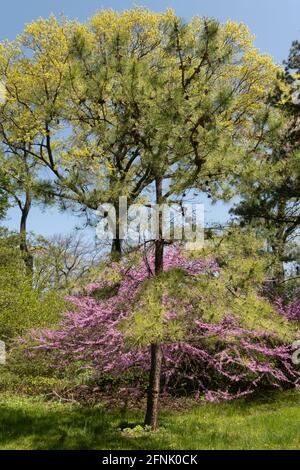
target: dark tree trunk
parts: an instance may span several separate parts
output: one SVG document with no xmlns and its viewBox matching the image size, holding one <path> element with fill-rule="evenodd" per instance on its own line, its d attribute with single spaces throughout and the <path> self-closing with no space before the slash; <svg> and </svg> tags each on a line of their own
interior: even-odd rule
<svg viewBox="0 0 300 470">
<path fill-rule="evenodd" d="M 149 378 L 149 382 L 147 400 L 147 409 L 144 424 L 150 426 L 152 430 L 156 430 L 158 426 L 158 414 L 159 402 L 162 361 L 162 349 L 160 343 L 153 343 L 150 348 L 151 352 L 151 364 Z M 159 224 L 157 238 L 155 244 L 155 275 L 159 275 L 163 270 L 164 245 L 164 241 L 162 237 L 162 215 L 160 211 L 159 216 Z M 162 204 L 162 178 L 156 178 L 156 204 Z"/>
<path fill-rule="evenodd" d="M 121 259 L 122 249 L 122 240 L 118 239 L 120 238 L 115 238 L 112 243 L 111 252 L 111 257 L 112 261 L 118 261 Z"/>
<path fill-rule="evenodd" d="M 159 405 L 160 385 L 161 374 L 162 358 L 162 351 L 160 343 L 155 343 L 151 345 L 151 366 L 149 378 L 149 384 L 147 400 L 147 407 L 145 419 L 144 424 L 151 427 L 152 430 L 156 430 L 158 426 L 158 409 Z"/>
<path fill-rule="evenodd" d="M 112 242 L 111 251 L 111 257 L 112 261 L 116 261 L 116 262 L 120 261 L 122 253 L 122 241 L 120 238 L 120 209 L 118 204 L 119 203 L 115 204 L 116 214 L 116 233 L 115 238 Z"/>
<path fill-rule="evenodd" d="M 30 254 L 27 243 L 27 221 L 29 213 L 31 206 L 31 198 L 29 193 L 26 193 L 26 197 L 24 206 L 21 210 L 20 233 L 20 250 L 26 266 L 29 275 L 32 276 L 33 270 L 33 258 L 32 254 Z"/>
</svg>

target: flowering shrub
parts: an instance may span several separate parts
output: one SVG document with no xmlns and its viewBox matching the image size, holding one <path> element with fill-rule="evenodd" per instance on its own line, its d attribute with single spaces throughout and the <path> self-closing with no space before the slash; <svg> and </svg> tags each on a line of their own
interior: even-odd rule
<svg viewBox="0 0 300 470">
<path fill-rule="evenodd" d="M 287 304 L 286 305 L 283 298 L 278 298 L 276 301 L 276 305 L 279 312 L 282 315 L 286 318 L 291 321 L 295 321 L 300 320 L 300 300 L 296 300 L 292 301 Z"/>
<path fill-rule="evenodd" d="M 75 364 L 88 369 L 102 379 L 114 377 L 126 387 L 129 374 L 131 384 L 143 391 L 145 384 L 145 375 L 149 368 L 149 356 L 148 345 L 154 340 L 162 341 L 164 357 L 162 379 L 163 390 L 168 393 L 192 393 L 197 397 L 204 395 L 208 400 L 231 399 L 252 393 L 262 388 L 296 386 L 300 377 L 290 361 L 291 349 L 284 341 L 279 328 L 287 329 L 287 321 L 277 314 L 268 302 L 259 298 L 249 286 L 244 287 L 245 292 L 233 284 L 228 285 L 229 273 L 210 256 L 190 259 L 176 247 L 166 249 L 163 275 L 152 277 L 154 262 L 153 255 L 132 261 L 128 259 L 107 268 L 99 282 L 87 286 L 85 295 L 67 298 L 75 307 L 66 313 L 58 328 L 32 332 L 31 337 L 35 345 L 27 348 L 27 355 L 32 360 L 40 355 L 46 356 L 57 369 L 65 369 Z"/>
</svg>

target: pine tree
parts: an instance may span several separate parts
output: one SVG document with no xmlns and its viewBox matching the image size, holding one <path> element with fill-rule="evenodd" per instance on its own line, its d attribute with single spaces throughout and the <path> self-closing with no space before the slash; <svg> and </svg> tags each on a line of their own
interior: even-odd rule
<svg viewBox="0 0 300 470">
<path fill-rule="evenodd" d="M 266 128 L 264 140 L 257 148 L 247 171 L 244 172 L 243 177 L 240 181 L 239 191 L 242 198 L 232 212 L 239 217 L 243 223 L 251 223 L 263 229 L 269 245 L 275 257 L 274 272 L 274 280 L 280 287 L 284 278 L 284 269 L 283 262 L 290 261 L 288 246 L 298 232 L 300 224 L 300 120 L 300 103 L 296 98 L 297 83 L 300 72 L 300 51 L 299 44 L 296 40 L 292 46 L 281 81 L 269 98 L 270 112 L 261 121 L 261 126 Z M 269 116 L 273 114 L 273 121 Z M 278 115 L 274 119 L 274 113 Z"/>
</svg>

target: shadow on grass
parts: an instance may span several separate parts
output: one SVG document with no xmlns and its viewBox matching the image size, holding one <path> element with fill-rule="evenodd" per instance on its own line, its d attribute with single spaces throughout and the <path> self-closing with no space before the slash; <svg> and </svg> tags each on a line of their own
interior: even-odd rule
<svg viewBox="0 0 300 470">
<path fill-rule="evenodd" d="M 105 449 L 150 449 L 154 449 L 161 445 L 161 436 L 151 435 L 134 438 L 124 436 L 120 431 L 124 423 L 134 425 L 142 424 L 142 417 L 139 413 L 128 416 L 119 410 L 109 412 L 100 408 L 87 408 L 78 406 L 54 405 L 42 403 L 18 404 L 1 402 L 0 407 L 0 449 L 23 449 L 46 450 L 78 449 L 82 450 Z"/>
<path fill-rule="evenodd" d="M 49 449 L 108 449 L 113 446 L 123 445 L 122 441 L 124 440 L 120 435 L 116 425 L 112 422 L 110 414 L 98 408 L 93 409 L 77 407 L 50 407 L 31 404 L 31 407 L 23 407 L 1 404 L 0 409 L 0 448 L 16 448 L 25 449 L 27 448 L 39 450 Z"/>
<path fill-rule="evenodd" d="M 125 427 L 132 428 L 142 423 L 143 413 L 139 411 L 114 410 L 108 411 L 99 407 L 95 408 L 57 404 L 17 397 L 2 397 L 0 404 L 0 449 L 20 449 L 53 450 L 67 449 L 94 450 L 98 449 L 113 450 L 205 449 L 254 448 L 300 448 L 298 433 L 300 422 L 300 393 L 287 393 L 283 394 L 275 393 L 272 397 L 267 396 L 258 400 L 242 400 L 230 403 L 199 405 L 187 412 L 173 413 L 161 410 L 161 430 L 156 433 L 144 433 L 132 436 L 120 431 Z"/>
</svg>

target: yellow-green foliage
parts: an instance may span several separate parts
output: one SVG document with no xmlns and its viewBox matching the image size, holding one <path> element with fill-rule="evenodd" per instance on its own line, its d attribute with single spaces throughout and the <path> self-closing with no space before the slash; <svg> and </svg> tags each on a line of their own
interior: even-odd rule
<svg viewBox="0 0 300 470">
<path fill-rule="evenodd" d="M 202 252 L 185 255 L 193 257 L 214 257 L 218 262 L 220 269 L 218 273 L 212 274 L 187 275 L 183 270 L 177 268 L 145 281 L 140 291 L 140 297 L 132 314 L 123 324 L 122 329 L 129 342 L 145 345 L 157 341 L 171 341 L 186 340 L 188 332 L 193 328 L 194 319 L 209 323 L 220 323 L 228 315 L 235 317 L 241 327 L 254 331 L 263 331 L 267 333 L 275 333 L 282 341 L 292 341 L 296 334 L 296 328 L 276 311 L 273 305 L 260 293 L 261 287 L 266 278 L 266 270 L 270 261 L 268 255 L 263 252 L 263 241 L 250 233 L 242 233 L 237 229 L 232 228 L 229 232 L 217 237 L 210 241 Z M 176 312 L 176 317 L 166 321 L 166 313 L 171 310 Z M 163 297 L 168 298 L 169 302 L 166 309 L 162 301 Z"/>
<path fill-rule="evenodd" d="M 141 287 L 138 305 L 129 318 L 123 322 L 122 329 L 128 341 L 137 344 L 147 344 L 158 341 L 173 341 L 180 340 L 183 336 L 185 330 L 184 325 L 186 320 L 184 307 L 180 305 L 180 301 L 187 296 L 186 290 L 189 286 L 186 277 L 183 271 L 179 269 L 174 269 L 169 272 L 160 275 L 145 281 Z M 166 321 L 167 310 L 163 304 L 162 300 L 163 296 L 168 296 L 174 300 L 174 308 L 176 311 L 176 318 L 171 321 Z"/>
<path fill-rule="evenodd" d="M 17 335 L 25 333 L 30 328 L 49 325 L 58 320 L 60 313 L 63 309 L 64 305 L 64 301 L 54 292 L 41 293 L 31 287 L 31 279 L 26 270 L 18 248 L 10 245 L 7 241 L 1 240 L 0 245 L 0 339 L 6 341 Z"/>
<path fill-rule="evenodd" d="M 278 68 L 268 56 L 260 54 L 253 44 L 253 38 L 245 25 L 230 21 L 223 25 L 213 20 L 196 17 L 186 24 L 171 10 L 161 13 L 155 13 L 141 7 L 121 12 L 102 10 L 87 23 L 60 21 L 51 16 L 47 19 L 40 19 L 26 26 L 24 33 L 14 42 L 0 44 L 0 81 L 5 87 L 6 104 L 1 110 L 1 118 L 10 146 L 16 150 L 28 143 L 32 157 L 51 168 L 70 197 L 87 205 L 98 205 L 100 201 L 114 200 L 120 193 L 134 198 L 139 195 L 136 187 L 137 177 L 153 158 L 163 167 L 179 162 L 173 180 L 173 190 L 180 191 L 188 176 L 192 180 L 196 170 L 201 184 L 201 177 L 211 173 L 227 174 L 233 171 L 253 139 L 253 118 L 265 108 L 265 100 L 277 76 Z M 62 138 L 62 128 L 72 133 L 70 139 Z M 82 191 L 87 175 L 90 192 Z M 140 158 L 133 158 L 132 153 L 138 148 Z M 51 142 L 51 151 L 47 141 L 47 137 Z"/>
</svg>

